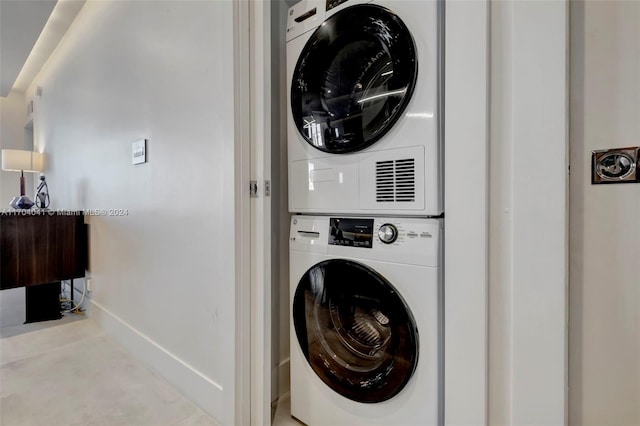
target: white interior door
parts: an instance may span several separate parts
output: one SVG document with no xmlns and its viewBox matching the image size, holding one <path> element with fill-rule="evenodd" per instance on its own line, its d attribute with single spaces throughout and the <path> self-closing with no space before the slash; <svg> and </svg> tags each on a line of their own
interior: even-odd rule
<svg viewBox="0 0 640 426">
<path fill-rule="evenodd" d="M 253 242 L 251 238 L 251 220 L 252 208 L 249 196 L 249 184 L 252 166 L 250 157 L 251 145 L 251 124 L 248 119 L 251 114 L 250 83 L 250 42 L 249 31 L 250 25 L 249 2 L 234 2 L 234 66 L 235 70 L 234 81 L 234 96 L 235 100 L 234 123 L 236 137 L 234 153 L 236 157 L 235 173 L 241 189 L 235 196 L 239 214 L 235 231 L 236 242 L 239 248 L 236 261 L 236 321 L 235 346 L 237 361 L 234 399 L 235 397 L 235 424 L 251 424 L 252 413 L 251 398 L 252 379 L 251 375 L 252 347 L 251 333 L 252 325 L 251 302 L 252 287 L 251 276 L 251 262 Z"/>
<path fill-rule="evenodd" d="M 255 192 L 251 199 L 251 425 L 268 425 L 271 421 L 271 325 L 272 321 L 271 286 L 271 259 L 272 217 L 270 189 L 271 174 L 271 40 L 269 36 L 271 29 L 271 5 L 269 0 L 249 1 L 250 32 L 249 48 L 250 54 L 250 105 L 251 111 L 249 119 L 251 126 L 251 181 L 255 183 Z"/>
<path fill-rule="evenodd" d="M 238 305 L 236 336 L 236 352 L 239 359 L 236 384 L 236 424 L 249 425 L 270 425 L 271 379 L 270 373 L 271 357 L 270 353 L 271 343 L 271 199 L 268 192 L 271 171 L 270 76 L 270 38 L 265 36 L 270 30 L 270 0 L 249 2 L 234 2 L 236 63 L 235 92 L 236 101 L 235 124 L 237 136 L 236 153 L 244 189 L 241 194 L 239 224 L 236 234 L 243 248 L 236 293 Z"/>
</svg>

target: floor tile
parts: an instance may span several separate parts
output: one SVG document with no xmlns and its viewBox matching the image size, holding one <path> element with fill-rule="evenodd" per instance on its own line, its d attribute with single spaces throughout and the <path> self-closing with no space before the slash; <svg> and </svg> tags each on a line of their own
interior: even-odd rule
<svg viewBox="0 0 640 426">
<path fill-rule="evenodd" d="M 0 423 L 4 426 L 79 426 L 100 425 L 119 426 L 212 426 L 216 423 L 207 415 L 160 377 L 136 360 L 93 322 L 87 319 L 18 335 L 2 339 L 0 350 Z"/>
</svg>

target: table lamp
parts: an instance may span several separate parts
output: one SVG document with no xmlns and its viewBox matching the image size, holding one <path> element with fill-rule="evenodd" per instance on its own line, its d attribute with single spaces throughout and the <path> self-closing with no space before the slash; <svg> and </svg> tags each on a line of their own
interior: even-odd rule
<svg viewBox="0 0 640 426">
<path fill-rule="evenodd" d="M 35 204 L 25 195 L 25 185 L 24 172 L 39 172 L 43 171 L 44 161 L 44 156 L 42 153 L 24 150 L 2 149 L 2 170 L 9 171 L 16 171 L 21 172 L 20 183 L 20 196 L 13 199 L 10 204 L 12 208 L 21 209 L 29 209 Z"/>
</svg>

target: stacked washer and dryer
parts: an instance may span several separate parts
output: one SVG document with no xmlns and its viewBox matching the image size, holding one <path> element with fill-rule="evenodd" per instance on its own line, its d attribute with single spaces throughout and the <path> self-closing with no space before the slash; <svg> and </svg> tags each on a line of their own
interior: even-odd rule
<svg viewBox="0 0 640 426">
<path fill-rule="evenodd" d="M 309 425 L 443 425 L 443 324 L 442 299 L 443 201 L 441 123 L 442 117 L 441 0 L 302 0 L 289 9 L 286 32 L 287 46 L 289 211 L 293 213 L 290 232 L 291 372 L 291 415 Z"/>
</svg>

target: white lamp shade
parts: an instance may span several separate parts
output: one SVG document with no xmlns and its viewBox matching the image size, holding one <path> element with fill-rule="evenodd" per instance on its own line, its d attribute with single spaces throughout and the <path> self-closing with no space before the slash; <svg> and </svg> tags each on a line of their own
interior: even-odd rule
<svg viewBox="0 0 640 426">
<path fill-rule="evenodd" d="M 2 170 L 11 171 L 40 172 L 44 170 L 44 154 L 37 152 L 23 150 L 3 149 L 2 152 Z"/>
</svg>

